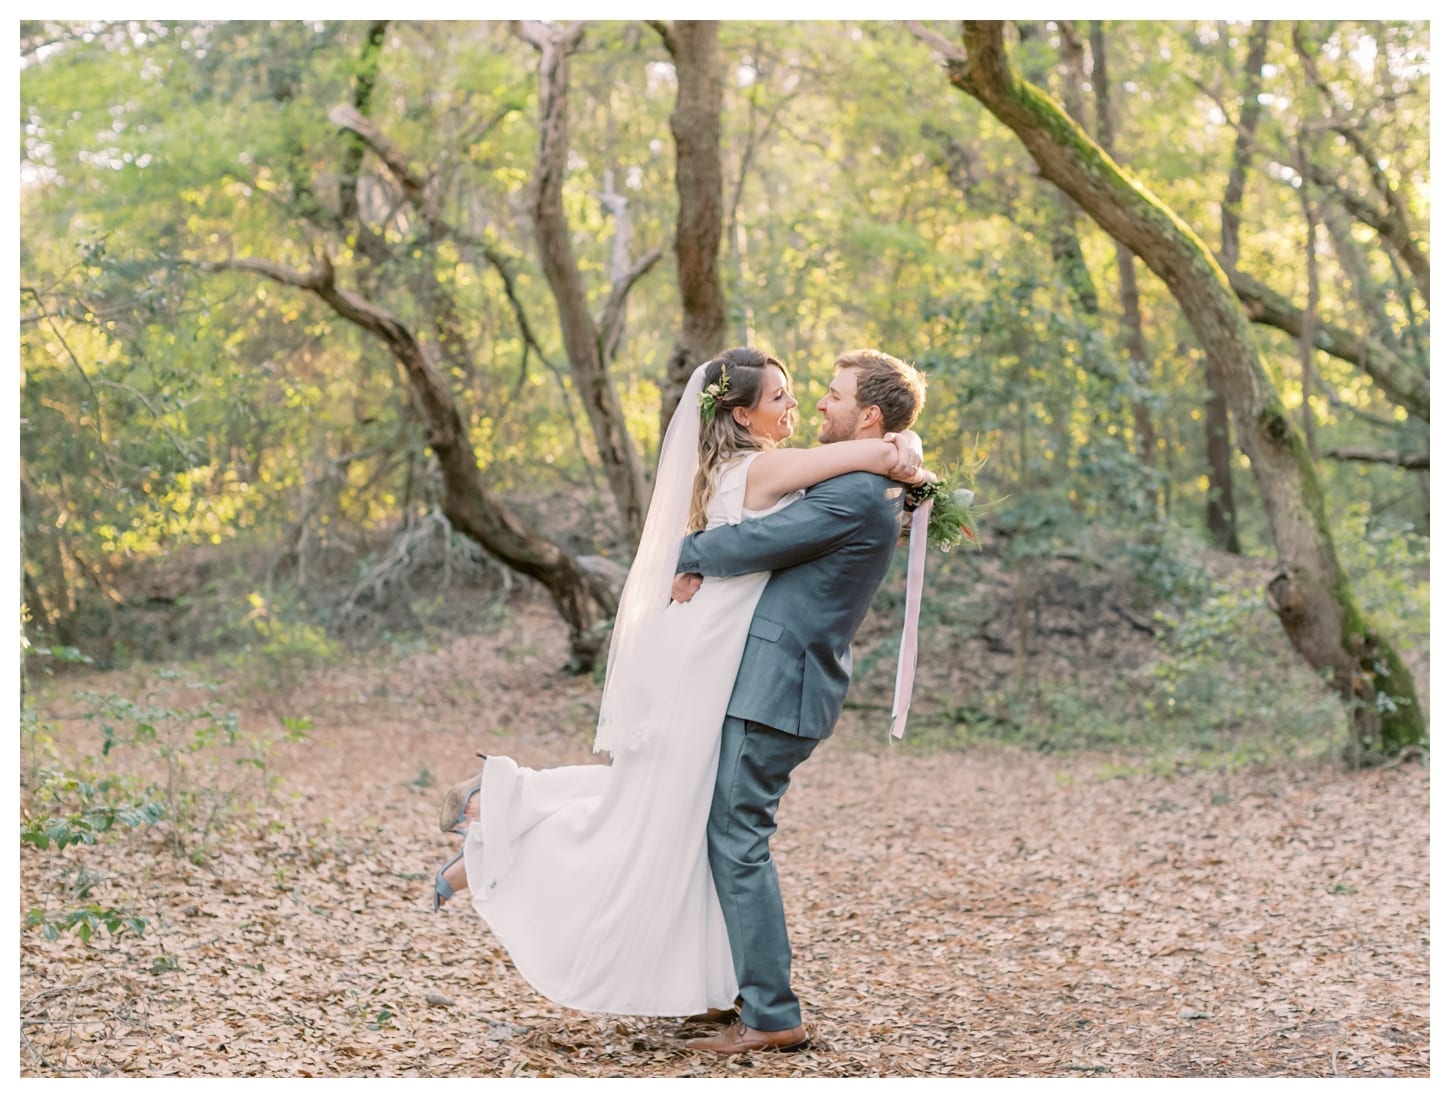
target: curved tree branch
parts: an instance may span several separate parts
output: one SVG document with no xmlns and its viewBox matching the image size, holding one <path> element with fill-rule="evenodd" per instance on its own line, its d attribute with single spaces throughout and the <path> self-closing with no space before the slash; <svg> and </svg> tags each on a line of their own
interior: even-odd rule
<svg viewBox="0 0 1450 1098">
<path fill-rule="evenodd" d="M 607 600 L 597 578 L 589 576 L 574 557 L 529 528 L 504 501 L 489 490 L 452 394 L 448 378 L 435 361 L 433 345 L 423 343 L 394 313 L 339 285 L 330 258 L 324 254 L 313 269 L 303 271 L 260 258 L 247 257 L 194 264 L 204 272 L 231 270 L 253 273 L 315 295 L 341 316 L 382 341 L 405 370 L 411 395 L 443 474 L 444 512 L 453 526 L 516 571 L 536 579 L 548 589 L 571 632 L 571 669 L 585 671 L 598 660 L 605 637 L 605 618 L 614 611 L 614 601 Z"/>
<path fill-rule="evenodd" d="M 534 354 L 559 381 L 563 398 L 570 407 L 569 426 L 579 438 L 573 410 L 573 394 L 561 377 L 560 370 L 541 346 L 517 291 L 512 263 L 501 250 L 481 238 L 460 230 L 446 219 L 436 187 L 409 163 L 408 157 L 357 109 L 344 103 L 329 111 L 329 120 L 352 133 L 379 158 L 397 184 L 402 196 L 423 219 L 427 241 L 452 240 L 462 257 L 478 266 L 489 265 L 500 279 L 523 344 L 515 396 L 526 380 L 530 351 Z M 446 319 L 456 316 L 451 299 L 439 302 L 432 311 L 440 324 L 439 347 L 455 359 L 463 343 L 454 326 L 445 325 Z M 500 118 L 518 108 L 508 103 L 486 124 L 485 130 L 495 125 Z M 471 363 L 462 360 L 458 365 L 471 375 Z M 431 286 L 423 292 L 437 294 Z"/>
<path fill-rule="evenodd" d="M 1222 267 L 1190 227 L 1141 183 L 1134 180 L 1079 128 L 1050 97 L 1021 78 L 1006 54 L 1001 21 L 964 21 L 961 28 L 966 60 L 946 63 L 951 82 L 978 100 L 1019 137 L 1045 176 L 1064 190 L 1110 235 L 1133 249 L 1174 295 L 1213 370 L 1218 370 L 1260 493 L 1281 562 L 1266 591 L 1291 643 L 1310 666 L 1324 673 L 1346 705 L 1357 750 L 1390 750 L 1427 741 L 1427 729 L 1412 676 L 1397 651 L 1364 620 L 1329 535 L 1323 492 L 1304 446 L 1262 365 L 1249 322 Z M 1374 706 L 1382 694 L 1397 698 L 1398 708 L 1390 713 Z"/>
<path fill-rule="evenodd" d="M 926 27 L 917 20 L 905 20 L 902 25 L 921 41 L 931 47 L 944 61 L 957 62 L 964 62 L 967 56 L 966 52 L 960 44 L 952 41 Z"/>
<path fill-rule="evenodd" d="M 449 233 L 435 198 L 429 194 L 426 181 L 411 168 L 402 152 L 385 138 L 371 122 L 354 106 L 340 103 L 327 113 L 330 121 L 353 134 L 379 157 L 402 189 L 403 195 L 425 220 L 429 230 L 429 240 L 436 241 Z"/>
<path fill-rule="evenodd" d="M 1430 454 L 1399 451 L 1376 451 L 1359 448 L 1340 447 L 1326 451 L 1323 456 L 1345 461 L 1379 464 L 1387 464 L 1408 470 L 1430 470 Z"/>
<path fill-rule="evenodd" d="M 656 266 L 662 256 L 661 249 L 654 249 L 638 260 L 613 284 L 597 325 L 600 331 L 606 359 L 612 359 L 622 332 L 628 295 L 635 283 Z"/>
<path fill-rule="evenodd" d="M 1428 376 L 1378 341 L 1326 322 L 1321 318 L 1315 325 L 1314 343 L 1317 349 L 1363 370 L 1379 385 L 1389 399 L 1417 417 L 1427 421 L 1430 417 L 1430 388 Z M 1297 339 L 1303 336 L 1304 314 L 1301 308 L 1241 270 L 1229 270 L 1228 279 L 1248 317 L 1256 323 L 1275 328 Z"/>
<path fill-rule="evenodd" d="M 444 217 L 424 178 L 411 167 L 403 153 L 351 105 L 336 105 L 329 113 L 329 119 L 338 125 L 355 133 L 382 161 L 410 203 L 425 221 L 429 241 L 452 239 L 466 257 L 481 258 L 498 274 L 526 347 L 531 349 L 548 365 L 549 360 L 535 335 L 516 290 L 510 262 L 497 248 L 452 226 Z"/>
</svg>

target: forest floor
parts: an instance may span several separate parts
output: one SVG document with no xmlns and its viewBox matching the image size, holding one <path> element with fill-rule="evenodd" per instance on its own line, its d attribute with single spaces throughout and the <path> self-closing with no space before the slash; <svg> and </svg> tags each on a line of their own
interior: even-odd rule
<svg viewBox="0 0 1450 1098">
<path fill-rule="evenodd" d="M 1330 758 L 1220 769 L 1144 767 L 1105 751 L 1055 754 L 995 745 L 926 752 L 881 743 L 879 714 L 848 708 L 838 732 L 795 776 L 775 843 L 812 1048 L 797 1054 L 720 1058 L 684 1049 L 681 1020 L 586 1015 L 552 1005 L 530 989 L 465 901 L 430 912 L 432 872 L 454 847 L 435 827 L 440 792 L 476 765 L 473 752 L 510 753 L 529 766 L 586 762 L 598 686 L 560 674 L 564 638 L 542 605 L 515 611 L 509 632 L 465 637 L 385 661 L 358 660 L 300 684 L 291 697 L 243 697 L 245 724 L 281 731 L 290 706 L 303 703 L 314 724 L 303 741 L 275 740 L 267 754 L 271 791 L 195 859 L 180 857 L 149 828 L 115 844 L 21 853 L 21 909 L 66 910 L 79 865 L 94 878 L 91 901 L 119 902 L 149 922 L 143 936 L 21 933 L 19 1057 L 21 1077 L 1094 1077 L 1427 1077 L 1429 1073 L 1429 765 L 1418 760 L 1352 773 Z M 46 700 L 61 757 L 95 750 L 94 736 L 55 689 Z M 90 673 L 64 684 L 113 691 L 121 673 Z"/>
</svg>

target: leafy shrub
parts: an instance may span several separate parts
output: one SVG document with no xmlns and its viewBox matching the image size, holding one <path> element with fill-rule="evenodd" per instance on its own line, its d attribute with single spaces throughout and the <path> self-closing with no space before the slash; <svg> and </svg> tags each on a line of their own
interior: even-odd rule
<svg viewBox="0 0 1450 1098">
<path fill-rule="evenodd" d="M 309 621 L 304 609 L 285 596 L 254 591 L 246 596 L 245 609 L 229 613 L 224 628 L 230 635 L 223 662 L 257 681 L 258 693 L 264 697 L 275 697 L 297 686 L 305 672 L 329 665 L 343 652 L 343 646 L 322 626 Z"/>
<path fill-rule="evenodd" d="M 115 777 L 90 782 L 56 768 L 42 767 L 30 783 L 30 805 L 21 818 L 20 842 L 41 850 L 61 851 L 72 846 L 94 846 L 120 833 L 149 826 L 165 816 L 163 805 L 133 793 L 125 780 Z M 84 942 L 98 929 L 105 929 L 113 938 L 127 932 L 142 935 L 146 921 L 123 908 L 88 901 L 99 879 L 83 862 L 66 869 L 64 889 L 73 901 L 81 901 L 83 905 L 58 915 L 36 906 L 26 912 L 25 926 L 40 928 L 47 939 L 54 940 L 64 931 L 73 932 Z M 21 723 L 36 723 L 33 713 L 26 713 Z"/>
<path fill-rule="evenodd" d="M 1331 740 L 1343 728 L 1343 712 L 1339 702 L 1289 648 L 1281 628 L 1258 590 L 1219 590 L 1195 605 L 1177 613 L 1159 612 L 1158 622 L 1170 626 L 1162 657 L 1152 666 L 1151 689 L 1141 694 L 1136 708 L 1142 720 L 1163 725 L 1164 730 L 1190 730 L 1209 745 L 1236 736 L 1264 736 L 1275 742 Z"/>
<path fill-rule="evenodd" d="M 22 822 L 20 836 L 22 842 L 45 851 L 53 844 L 58 851 L 74 845 L 96 845 L 107 833 L 119 829 L 149 826 L 167 815 L 164 805 L 129 792 L 125 780 L 112 777 L 92 783 L 60 770 L 44 770 L 31 802 L 45 801 L 47 810 L 37 814 L 27 813 Z"/>
<path fill-rule="evenodd" d="M 39 927 L 47 940 L 56 940 L 62 931 L 72 931 L 83 941 L 88 941 L 98 929 L 105 929 L 112 938 L 117 937 L 127 932 L 140 936 L 144 934 L 146 921 L 121 909 L 111 908 L 96 904 L 89 904 L 58 917 L 54 917 L 39 909 L 32 909 L 27 914 L 25 922 L 26 927 Z"/>
<path fill-rule="evenodd" d="M 213 774 L 197 775 L 198 766 L 213 768 L 216 760 L 213 748 L 235 748 L 242 742 L 236 713 L 222 709 L 204 697 L 218 689 L 214 683 L 183 682 L 182 689 L 204 695 L 190 704 L 172 705 L 159 701 L 155 691 L 139 702 L 116 694 L 106 695 L 83 690 L 78 697 L 87 707 L 83 717 L 97 725 L 102 738 L 101 755 L 106 758 L 122 747 L 136 749 L 148 759 L 162 762 L 165 780 L 149 784 L 146 794 L 162 805 L 173 845 L 178 852 L 195 854 L 204 847 L 207 838 L 232 797 L 232 792 L 212 780 Z M 265 769 L 265 762 L 255 743 L 244 743 L 245 751 L 234 761 Z M 163 681 L 180 682 L 182 675 L 173 671 L 162 672 Z"/>
<path fill-rule="evenodd" d="M 1369 503 L 1360 501 L 1348 504 L 1340 513 L 1332 531 L 1341 564 L 1349 577 L 1359 606 L 1368 619 L 1392 644 L 1420 650 L 1429 649 L 1430 570 L 1430 540 L 1405 522 L 1383 517 L 1372 517 Z"/>
<path fill-rule="evenodd" d="M 209 841 L 218 827 L 244 804 L 248 790 L 269 788 L 267 743 L 243 734 L 236 715 L 215 701 L 216 683 L 190 681 L 178 671 L 161 671 L 159 683 L 139 699 L 84 690 L 77 695 L 85 708 L 82 715 L 100 736 L 99 753 L 62 766 L 56 759 L 53 725 L 40 721 L 31 708 L 22 712 L 22 735 L 34 762 L 23 776 L 28 798 L 21 824 L 21 844 L 52 854 L 113 847 L 133 833 L 154 826 L 161 826 L 175 855 L 200 863 L 210 856 Z M 64 867 L 63 890 L 80 905 L 59 915 L 36 907 L 27 911 L 26 926 L 40 928 L 49 939 L 69 930 L 85 940 L 100 929 L 112 934 L 142 933 L 146 922 L 121 908 L 96 902 L 90 894 L 104 877 L 74 857 Z M 308 718 L 284 717 L 285 738 L 303 740 L 312 726 Z M 236 782 L 223 780 L 228 770 L 242 773 Z"/>
</svg>

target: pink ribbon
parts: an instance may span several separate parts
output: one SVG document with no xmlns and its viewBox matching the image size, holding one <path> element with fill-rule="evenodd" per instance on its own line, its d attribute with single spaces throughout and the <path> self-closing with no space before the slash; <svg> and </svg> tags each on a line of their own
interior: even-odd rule
<svg viewBox="0 0 1450 1098">
<path fill-rule="evenodd" d="M 903 631 L 899 654 L 892 710 L 891 736 L 898 739 L 903 737 L 910 705 L 916 667 L 917 647 L 917 628 L 923 584 L 927 543 L 927 526 L 933 503 L 932 498 L 926 498 L 912 513 L 908 554 L 907 590 Z"/>
</svg>

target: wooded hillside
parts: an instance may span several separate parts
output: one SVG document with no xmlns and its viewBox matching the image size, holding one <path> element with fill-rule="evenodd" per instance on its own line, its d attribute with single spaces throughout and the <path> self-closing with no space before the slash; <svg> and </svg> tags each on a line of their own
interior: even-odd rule
<svg viewBox="0 0 1450 1098">
<path fill-rule="evenodd" d="M 1422 22 L 548 23 L 399 22 L 22 23 L 21 483 L 26 629 L 31 645 L 112 661 L 147 655 L 137 622 L 205 595 L 187 580 L 203 557 L 241 576 L 221 617 L 236 635 L 376 636 L 386 591 L 404 586 L 429 530 L 472 543 L 458 552 L 549 592 L 579 671 L 595 666 L 645 505 L 658 430 L 692 364 L 723 344 L 759 343 L 783 358 L 809 406 L 840 349 L 872 344 L 919 364 L 931 380 L 921 424 L 929 460 L 943 468 L 984 457 L 983 498 L 1000 499 L 987 534 L 1029 590 L 1040 566 L 1108 530 L 1160 609 L 1176 615 L 1195 543 L 1262 558 L 1265 599 L 1301 656 L 1348 705 L 1351 756 L 1375 759 L 1426 738 L 1421 702 L 1398 646 L 1414 640 L 1374 589 L 1415 584 L 1429 518 L 1428 26 Z M 1410 567 L 1364 548 L 1408 538 Z"/>
</svg>

